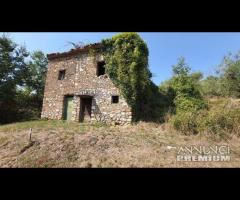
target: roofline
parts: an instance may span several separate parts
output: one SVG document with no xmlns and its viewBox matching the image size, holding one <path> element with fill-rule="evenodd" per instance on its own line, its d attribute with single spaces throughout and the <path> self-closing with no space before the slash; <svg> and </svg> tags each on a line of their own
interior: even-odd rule
<svg viewBox="0 0 240 200">
<path fill-rule="evenodd" d="M 47 54 L 48 61 L 49 60 L 53 60 L 58 58 L 62 58 L 71 56 L 76 55 L 83 52 L 87 52 L 91 49 L 93 49 L 100 48 L 102 45 L 102 43 L 92 43 L 94 44 L 90 44 L 83 47 L 72 49 L 70 51 L 61 53 L 58 52 L 56 53 Z"/>
</svg>

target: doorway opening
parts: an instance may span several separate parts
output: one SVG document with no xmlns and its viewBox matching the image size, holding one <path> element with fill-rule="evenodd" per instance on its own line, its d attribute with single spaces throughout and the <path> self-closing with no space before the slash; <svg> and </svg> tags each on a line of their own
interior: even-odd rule
<svg viewBox="0 0 240 200">
<path fill-rule="evenodd" d="M 92 97 L 90 96 L 81 96 L 80 99 L 80 110 L 79 121 L 81 122 L 86 121 L 90 121 L 91 119 L 92 102 Z"/>
</svg>

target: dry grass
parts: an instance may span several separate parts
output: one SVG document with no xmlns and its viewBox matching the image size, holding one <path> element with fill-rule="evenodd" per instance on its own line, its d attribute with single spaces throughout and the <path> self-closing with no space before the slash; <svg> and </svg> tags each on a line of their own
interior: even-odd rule
<svg viewBox="0 0 240 200">
<path fill-rule="evenodd" d="M 240 99 L 238 98 L 228 98 L 220 97 L 217 97 L 213 98 L 208 98 L 207 100 L 210 106 L 210 108 L 214 108 L 216 109 L 220 107 L 231 108 L 233 109 L 238 108 L 240 107 Z"/>
<path fill-rule="evenodd" d="M 0 126 L 0 167 L 95 167 L 240 167 L 240 149 L 239 145 L 240 139 L 237 137 L 232 138 L 228 141 L 223 141 L 208 137 L 204 135 L 186 136 L 179 134 L 174 131 L 166 124 L 161 125 L 152 123 L 139 123 L 134 125 L 124 126 L 109 126 L 102 124 L 72 123 L 68 123 L 60 121 L 32 121 L 30 122 L 18 123 Z M 229 145 L 231 149 L 231 162 L 176 162 L 176 156 L 177 152 L 173 149 L 169 150 L 167 146 L 202 145 Z M 30 128 L 33 128 L 32 138 L 33 144 L 29 146 L 29 137 L 28 133 Z"/>
</svg>

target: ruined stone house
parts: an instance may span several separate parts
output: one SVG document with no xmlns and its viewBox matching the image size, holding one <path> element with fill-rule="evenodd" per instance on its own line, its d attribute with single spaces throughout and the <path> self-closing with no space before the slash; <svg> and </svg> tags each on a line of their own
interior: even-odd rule
<svg viewBox="0 0 240 200">
<path fill-rule="evenodd" d="M 97 43 L 80 48 L 73 49 L 68 52 L 49 54 L 47 56 L 49 62 L 44 95 L 42 112 L 41 116 L 42 118 L 75 121 L 79 122 L 88 121 L 98 121 L 117 124 L 129 124 L 132 119 L 132 113 L 130 108 L 120 93 L 119 89 L 116 87 L 105 72 L 105 63 L 102 55 L 98 54 L 92 55 L 89 50 L 97 48 L 101 45 Z"/>
</svg>

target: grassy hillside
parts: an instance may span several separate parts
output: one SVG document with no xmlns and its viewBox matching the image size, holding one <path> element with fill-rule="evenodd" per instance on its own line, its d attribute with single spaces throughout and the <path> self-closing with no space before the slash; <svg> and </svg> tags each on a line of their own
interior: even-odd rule
<svg viewBox="0 0 240 200">
<path fill-rule="evenodd" d="M 178 133 L 171 129 L 168 124 L 140 123 L 130 126 L 109 126 L 102 124 L 74 123 L 68 123 L 61 121 L 43 121 L 32 121 L 0 126 L 0 167 L 239 167 L 240 159 L 240 149 L 239 145 L 240 139 L 235 136 L 228 140 L 221 140 L 218 138 L 213 138 L 202 134 L 186 136 Z M 231 162 L 176 162 L 176 156 L 177 152 L 170 147 L 189 145 L 228 145 L 231 149 Z M 29 129 L 32 128 L 32 142 L 29 142 Z"/>
</svg>

